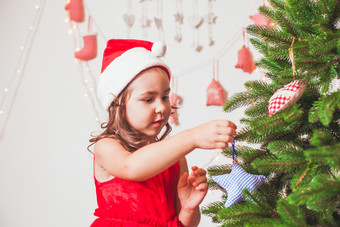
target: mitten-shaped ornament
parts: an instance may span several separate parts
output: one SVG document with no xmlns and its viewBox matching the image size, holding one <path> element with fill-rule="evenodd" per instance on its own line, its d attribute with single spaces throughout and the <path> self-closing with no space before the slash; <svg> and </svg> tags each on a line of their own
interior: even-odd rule
<svg viewBox="0 0 340 227">
<path fill-rule="evenodd" d="M 297 80 L 292 82 L 288 84 L 282 88 L 276 91 L 270 99 L 269 102 L 269 108 L 268 106 L 269 116 L 270 116 L 291 106 L 298 101 L 303 94 L 306 87 L 305 81 L 301 81 Z"/>
<path fill-rule="evenodd" d="M 170 98 L 170 103 L 172 108 L 173 107 L 171 111 L 170 119 L 170 123 L 172 124 L 179 125 L 178 117 L 177 106 L 178 105 L 180 104 L 182 100 L 177 94 L 173 93 L 172 94 Z"/>
<path fill-rule="evenodd" d="M 83 1 L 81 0 L 70 0 L 68 4 L 65 6 L 65 10 L 68 10 L 69 14 L 70 20 L 77 22 L 83 22 L 84 20 L 84 10 Z"/>
<path fill-rule="evenodd" d="M 224 91 L 223 87 L 213 78 L 212 82 L 210 84 L 206 90 L 207 94 L 207 100 L 206 105 L 208 106 L 212 105 L 219 106 L 223 106 L 225 102 L 225 98 Z"/>
<path fill-rule="evenodd" d="M 75 57 L 80 60 L 84 60 L 85 61 L 90 60 L 96 57 L 97 55 L 97 41 L 96 34 L 91 34 L 83 36 L 83 40 L 84 44 L 83 48 L 80 50 L 75 52 Z"/>
<path fill-rule="evenodd" d="M 265 181 L 266 177 L 262 175 L 254 175 L 247 173 L 238 163 L 233 163 L 232 168 L 230 174 L 226 174 L 214 176 L 211 176 L 213 180 L 227 191 L 228 195 L 227 200 L 225 203 L 225 207 L 229 207 L 236 203 L 241 201 L 244 199 L 242 194 L 242 190 L 246 189 L 250 191 L 250 192 L 255 190 L 259 188 L 261 184 Z"/>
<path fill-rule="evenodd" d="M 254 66 L 252 55 L 249 49 L 244 45 L 243 45 L 241 49 L 238 52 L 238 62 L 235 68 L 240 68 L 245 72 L 252 73 L 256 68 L 255 64 Z"/>
</svg>

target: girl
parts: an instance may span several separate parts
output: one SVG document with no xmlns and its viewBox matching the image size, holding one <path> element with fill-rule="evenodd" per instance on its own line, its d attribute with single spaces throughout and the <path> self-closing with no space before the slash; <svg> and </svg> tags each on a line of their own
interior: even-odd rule
<svg viewBox="0 0 340 227">
<path fill-rule="evenodd" d="M 169 89 L 170 71 L 167 65 L 157 57 L 164 55 L 165 45 L 138 40 L 109 40 L 103 56 L 102 72 L 98 84 L 98 96 L 103 106 L 109 113 L 109 120 L 103 127 L 105 132 L 90 140 L 94 146 L 94 172 L 98 207 L 95 212 L 97 219 L 92 223 L 91 227 L 104 226 L 160 226 L 197 226 L 200 220 L 199 205 L 205 197 L 208 188 L 206 175 L 206 171 L 194 166 L 189 176 L 185 155 L 197 148 L 210 149 L 226 148 L 228 143 L 232 142 L 236 127 L 232 122 L 225 120 L 212 121 L 165 139 L 171 129 L 168 121 L 171 110 L 169 99 L 170 87 Z M 158 138 L 159 133 L 163 135 Z"/>
</svg>

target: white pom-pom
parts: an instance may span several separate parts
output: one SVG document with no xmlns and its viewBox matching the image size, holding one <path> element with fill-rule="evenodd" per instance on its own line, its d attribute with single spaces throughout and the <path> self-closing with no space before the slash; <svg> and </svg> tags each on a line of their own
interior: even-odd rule
<svg viewBox="0 0 340 227">
<path fill-rule="evenodd" d="M 152 47 L 151 52 L 157 56 L 158 57 L 163 57 L 165 54 L 166 50 L 166 46 L 164 42 L 160 41 L 156 41 L 156 43 L 155 41 Z"/>
</svg>

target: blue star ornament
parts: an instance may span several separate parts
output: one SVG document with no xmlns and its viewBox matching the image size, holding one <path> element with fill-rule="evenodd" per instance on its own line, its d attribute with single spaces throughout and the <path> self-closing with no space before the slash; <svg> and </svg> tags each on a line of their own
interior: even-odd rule
<svg viewBox="0 0 340 227">
<path fill-rule="evenodd" d="M 238 164 L 234 163 L 231 170 L 230 174 L 226 174 L 214 176 L 211 176 L 213 180 L 227 191 L 228 195 L 227 200 L 224 207 L 229 207 L 236 203 L 241 201 L 244 199 L 242 195 L 242 190 L 246 189 L 250 191 L 253 191 L 259 188 L 261 184 L 265 181 L 266 177 L 262 175 L 253 175 L 248 173 Z"/>
</svg>

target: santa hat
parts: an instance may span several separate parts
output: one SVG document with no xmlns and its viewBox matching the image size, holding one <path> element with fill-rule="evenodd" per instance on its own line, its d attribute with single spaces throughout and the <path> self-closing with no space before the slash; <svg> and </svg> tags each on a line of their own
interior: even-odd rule
<svg viewBox="0 0 340 227">
<path fill-rule="evenodd" d="M 148 41 L 127 39 L 112 39 L 107 42 L 107 46 L 104 52 L 101 73 L 98 83 L 97 91 L 98 97 L 104 109 L 107 109 L 110 105 L 114 97 L 117 97 L 126 86 L 142 71 L 152 67 L 161 67 L 166 71 L 170 81 L 170 69 L 159 57 L 165 56 L 166 48 L 165 44 L 161 42 L 157 42 L 153 43 Z"/>
</svg>

